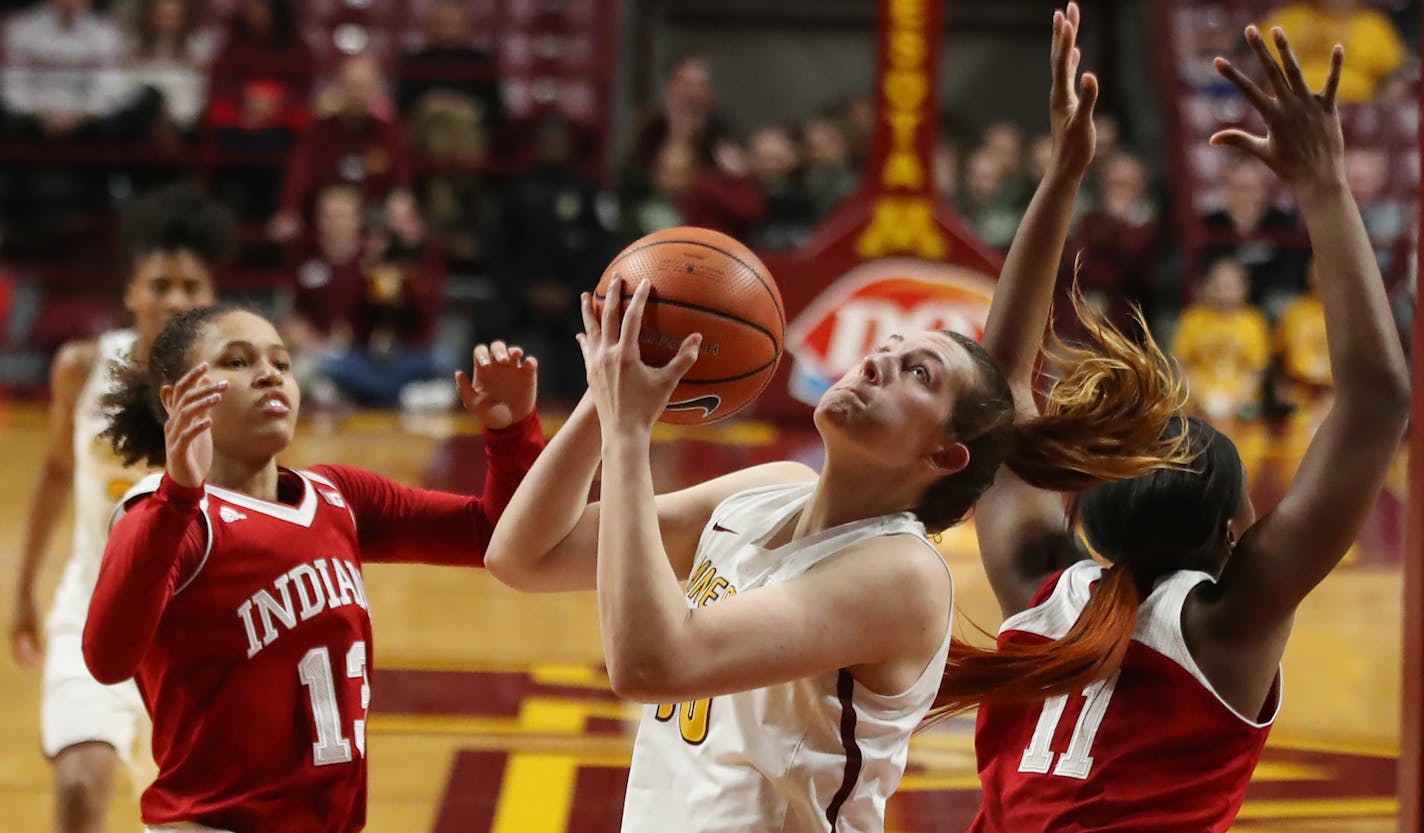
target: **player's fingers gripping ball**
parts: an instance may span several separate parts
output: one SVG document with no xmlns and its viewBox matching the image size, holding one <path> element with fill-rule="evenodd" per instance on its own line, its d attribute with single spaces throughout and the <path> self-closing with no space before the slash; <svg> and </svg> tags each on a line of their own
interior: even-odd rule
<svg viewBox="0 0 1424 833">
<path fill-rule="evenodd" d="M 703 339 L 697 360 L 675 389 L 660 421 L 678 424 L 711 423 L 736 413 L 755 399 L 771 381 L 784 345 L 785 314 L 778 288 L 764 264 L 747 247 L 725 234 L 697 227 L 677 227 L 649 234 L 624 249 L 604 271 L 593 297 L 594 315 L 600 317 L 610 280 L 617 273 L 625 303 L 643 279 L 649 280 L 652 289 L 643 315 L 639 339 L 640 356 L 649 365 L 662 366 L 673 358 L 686 336 L 699 332 Z"/>
</svg>

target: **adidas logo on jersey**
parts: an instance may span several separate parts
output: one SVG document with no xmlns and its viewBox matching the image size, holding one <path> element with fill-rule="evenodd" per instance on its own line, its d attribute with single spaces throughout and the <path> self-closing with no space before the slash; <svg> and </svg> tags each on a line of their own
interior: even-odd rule
<svg viewBox="0 0 1424 833">
<path fill-rule="evenodd" d="M 224 521 L 230 523 L 237 521 L 246 519 L 247 515 L 231 507 L 225 505 L 220 507 L 219 514 L 220 518 Z"/>
<path fill-rule="evenodd" d="M 346 506 L 342 497 L 338 492 L 318 489 L 318 491 L 322 498 L 331 505 L 338 508 L 344 508 Z"/>
</svg>

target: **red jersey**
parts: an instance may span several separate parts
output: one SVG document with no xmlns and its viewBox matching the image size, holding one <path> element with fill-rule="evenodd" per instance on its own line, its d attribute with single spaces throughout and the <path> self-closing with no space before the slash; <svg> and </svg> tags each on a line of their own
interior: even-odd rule
<svg viewBox="0 0 1424 833">
<path fill-rule="evenodd" d="M 158 474 L 139 484 L 123 502 L 127 510 L 111 532 L 85 632 L 84 655 L 96 679 L 109 680 L 134 675 L 153 721 L 153 751 L 160 773 L 140 802 L 146 824 L 193 822 L 239 833 L 348 833 L 364 827 L 366 799 L 365 722 L 370 699 L 371 628 L 362 574 L 364 561 L 403 561 L 479 565 L 497 518 L 543 444 L 537 416 L 487 438 L 490 470 L 483 499 L 408 488 L 368 472 L 341 466 L 320 466 L 308 471 L 279 470 L 278 503 L 213 486 L 187 489 Z"/>
<path fill-rule="evenodd" d="M 1199 583 L 1213 580 L 1204 572 L 1180 571 L 1167 576 L 1140 605 L 1136 630 L 1119 672 L 1071 696 L 1057 696 L 1029 706 L 985 704 L 979 711 L 975 745 L 984 798 L 969 833 L 1004 833 L 1098 831 L 1225 833 L 1238 813 L 1279 705 L 1279 675 L 1262 713 L 1253 720 L 1236 712 L 1217 694 L 1188 651 L 1181 628 L 1183 602 Z M 999 644 L 1061 638 L 1079 617 L 1103 569 L 1089 559 L 1075 564 L 1044 584 L 1031 608 L 1008 618 L 999 629 Z"/>
</svg>

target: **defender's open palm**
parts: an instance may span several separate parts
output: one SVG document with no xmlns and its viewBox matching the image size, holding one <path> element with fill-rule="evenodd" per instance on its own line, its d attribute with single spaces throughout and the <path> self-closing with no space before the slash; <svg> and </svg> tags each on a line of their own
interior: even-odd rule
<svg viewBox="0 0 1424 833">
<path fill-rule="evenodd" d="M 1081 176 L 1094 158 L 1096 134 L 1092 117 L 1099 91 L 1097 77 L 1090 73 L 1084 75 L 1078 90 L 1077 73 L 1082 55 L 1075 42 L 1080 20 L 1079 6 L 1071 2 L 1065 12 L 1055 12 L 1051 54 L 1052 84 L 1050 98 L 1050 115 L 1054 161 L 1064 171 Z"/>
<path fill-rule="evenodd" d="M 460 371 L 456 373 L 457 390 L 464 407 L 487 428 L 498 429 L 507 427 L 525 418 L 533 411 L 537 396 L 537 360 L 518 346 L 507 346 L 503 341 L 494 341 L 488 346 L 481 344 L 474 347 L 472 376 Z"/>
<path fill-rule="evenodd" d="M 619 310 L 624 281 L 615 276 L 610 280 L 601 317 L 594 313 L 590 294 L 581 295 L 581 309 L 586 331 L 576 336 L 583 352 L 589 385 L 604 429 L 649 429 L 666 406 L 674 389 L 696 360 L 701 341 L 701 334 L 692 334 L 684 339 L 673 359 L 662 368 L 651 367 L 642 361 L 638 343 L 644 311 L 652 286 L 646 281 L 639 283 L 627 305 L 620 322 Z"/>
<path fill-rule="evenodd" d="M 201 362 L 189 371 L 165 393 L 164 403 L 168 413 L 164 426 L 166 445 L 166 467 L 168 475 L 179 485 L 192 488 L 203 484 L 212 465 L 213 453 L 211 410 L 222 399 L 222 393 L 229 383 L 225 381 L 213 382 L 206 377 L 208 362 Z"/>
<path fill-rule="evenodd" d="M 1296 190 L 1343 181 L 1344 141 L 1335 100 L 1344 56 L 1343 46 L 1334 46 L 1329 73 L 1321 91 L 1317 94 L 1309 88 L 1284 32 L 1278 26 L 1271 31 L 1281 56 L 1279 62 L 1270 52 L 1256 27 L 1248 26 L 1244 34 L 1265 73 L 1266 89 L 1258 85 L 1223 57 L 1215 60 L 1216 69 L 1235 85 L 1264 118 L 1267 128 L 1266 136 L 1257 136 L 1238 129 L 1221 130 L 1211 137 L 1211 144 L 1238 148 L 1256 157 L 1272 169 L 1285 184 Z"/>
</svg>

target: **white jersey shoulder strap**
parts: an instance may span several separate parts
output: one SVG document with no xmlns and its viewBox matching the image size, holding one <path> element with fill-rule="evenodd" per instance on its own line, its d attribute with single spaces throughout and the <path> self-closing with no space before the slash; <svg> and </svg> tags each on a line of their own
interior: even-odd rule
<svg viewBox="0 0 1424 833">
<path fill-rule="evenodd" d="M 1137 626 L 1133 639 L 1166 657 L 1190 674 L 1232 714 L 1247 725 L 1261 729 L 1273 723 L 1281 702 L 1280 668 L 1277 669 L 1277 682 L 1272 693 L 1268 714 L 1254 717 L 1243 715 L 1222 698 L 1193 657 L 1187 643 L 1182 627 L 1182 615 L 1187 599 L 1202 582 L 1214 582 L 1213 576 L 1205 572 L 1184 570 L 1173 573 L 1160 581 L 1151 594 L 1140 606 Z"/>
</svg>

